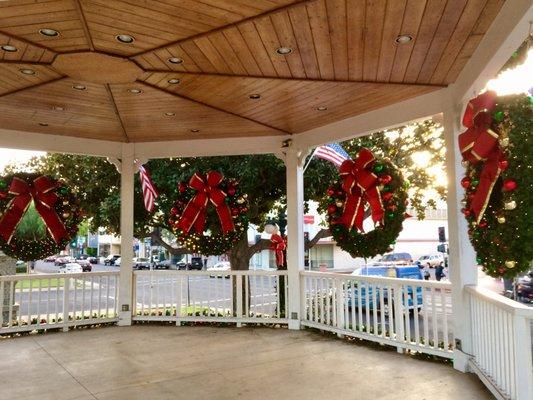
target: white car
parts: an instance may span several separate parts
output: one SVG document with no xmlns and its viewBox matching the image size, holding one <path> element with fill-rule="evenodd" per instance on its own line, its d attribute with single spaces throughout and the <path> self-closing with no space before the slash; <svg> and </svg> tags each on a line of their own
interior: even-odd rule
<svg viewBox="0 0 533 400">
<path fill-rule="evenodd" d="M 59 269 L 59 273 L 83 273 L 83 270 L 81 265 L 77 263 L 66 263 L 68 264 L 61 265 Z"/>
<path fill-rule="evenodd" d="M 425 267 L 434 268 L 440 265 L 444 265 L 444 258 L 443 254 L 439 253 L 439 254 L 424 255 L 417 260 L 417 265 L 418 263 L 421 267 Z"/>
<path fill-rule="evenodd" d="M 231 270 L 231 266 L 230 262 L 226 261 L 222 261 L 217 263 L 208 269 L 208 271 L 213 272 L 224 272 L 229 271 Z M 210 277 L 221 277 L 226 276 L 224 277 L 229 278 L 229 275 L 215 274 L 217 275 L 210 275 Z"/>
</svg>

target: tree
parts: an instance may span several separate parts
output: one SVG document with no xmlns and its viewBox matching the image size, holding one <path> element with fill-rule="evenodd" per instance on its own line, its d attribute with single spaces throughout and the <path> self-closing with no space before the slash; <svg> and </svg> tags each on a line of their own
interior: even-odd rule
<svg viewBox="0 0 533 400">
<path fill-rule="evenodd" d="M 154 243 L 161 245 L 174 254 L 182 254 L 188 252 L 164 240 L 160 232 L 166 228 L 166 218 L 174 201 L 178 182 L 188 180 L 196 171 L 220 170 L 225 176 L 239 179 L 242 190 L 250 196 L 249 217 L 251 223 L 262 227 L 269 215 L 285 212 L 285 168 L 282 161 L 273 155 L 235 156 L 157 159 L 149 160 L 147 167 L 160 193 L 157 213 L 151 215 L 144 209 L 140 184 L 135 179 L 134 233 L 137 238 L 151 236 Z M 353 157 L 361 147 L 368 147 L 378 155 L 389 157 L 411 182 L 411 203 L 421 218 L 426 207 L 435 207 L 435 200 L 424 198 L 429 189 L 435 189 L 435 196 L 444 197 L 444 187 L 435 186 L 429 167 L 443 169 L 444 155 L 442 129 L 431 120 L 393 130 L 380 132 L 342 144 Z M 31 161 L 30 166 L 38 171 L 63 179 L 77 191 L 84 210 L 89 218 L 92 230 L 102 227 L 110 232 L 119 233 L 120 221 L 120 175 L 106 159 L 75 155 L 49 154 Z M 313 158 L 305 174 L 305 200 L 321 201 L 328 186 L 337 176 L 337 171 L 330 163 Z M 250 246 L 245 235 L 230 252 L 230 258 L 233 269 L 248 269 L 249 259 L 257 252 L 270 247 L 270 241 L 262 240 Z M 317 243 L 320 238 L 329 236 L 328 229 L 323 229 L 306 244 L 307 249 Z M 426 155 L 427 165 L 418 165 L 412 156 L 422 153 Z"/>
</svg>

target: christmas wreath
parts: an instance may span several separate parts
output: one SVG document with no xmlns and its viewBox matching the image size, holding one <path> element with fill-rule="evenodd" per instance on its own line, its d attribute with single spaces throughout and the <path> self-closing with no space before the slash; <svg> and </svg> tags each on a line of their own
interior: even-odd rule
<svg viewBox="0 0 533 400">
<path fill-rule="evenodd" d="M 391 250 L 390 246 L 394 243 L 402 228 L 402 224 L 404 220 L 407 201 L 407 194 L 403 179 L 398 169 L 388 160 L 377 160 L 369 149 L 362 149 L 355 160 L 346 160 L 340 167 L 340 178 L 327 191 L 327 221 L 331 232 L 337 244 L 344 250 L 354 257 L 373 257 Z M 363 223 L 367 209 L 367 205 L 375 225 L 373 230 L 367 233 L 363 232 Z"/>
<path fill-rule="evenodd" d="M 247 215 L 248 207 L 247 195 L 240 192 L 237 180 L 227 179 L 220 173 L 216 171 L 211 171 L 204 174 L 196 172 L 188 182 L 179 182 L 178 187 L 178 197 L 171 210 L 168 222 L 179 243 L 191 251 L 205 255 L 219 255 L 226 252 L 247 232 L 248 224 L 248 219 Z"/>
<path fill-rule="evenodd" d="M 490 276 L 512 278 L 520 272 L 530 269 L 533 258 L 533 231 L 532 227 L 533 199 L 533 182 L 531 178 L 531 168 L 533 168 L 533 155 L 530 138 L 533 127 L 533 109 L 532 98 L 525 95 L 517 95 L 498 97 L 491 91 L 482 94 L 469 102 L 463 118 L 463 125 L 468 129 L 458 137 L 466 173 L 460 184 L 465 188 L 464 206 L 462 210 L 468 222 L 470 239 L 477 254 L 477 261 Z"/>
<path fill-rule="evenodd" d="M 78 201 L 67 186 L 53 178 L 34 173 L 20 173 L 0 177 L 0 249 L 7 255 L 16 259 L 26 261 L 34 261 L 58 253 L 65 248 L 77 233 L 81 215 Z M 33 212 L 37 213 L 40 218 L 36 218 L 43 227 L 41 231 L 36 226 L 31 226 L 31 235 L 23 234 L 20 227 L 26 215 Z"/>
</svg>

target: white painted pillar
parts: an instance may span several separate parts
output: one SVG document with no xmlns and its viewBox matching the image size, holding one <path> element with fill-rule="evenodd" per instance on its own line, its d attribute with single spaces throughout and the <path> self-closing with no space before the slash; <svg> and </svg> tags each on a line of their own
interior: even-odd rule
<svg viewBox="0 0 533 400">
<path fill-rule="evenodd" d="M 467 221 L 461 211 L 464 191 L 460 183 L 465 170 L 461 163 L 462 159 L 458 145 L 457 136 L 462 132 L 461 123 L 461 111 L 460 106 L 449 105 L 444 114 L 444 127 L 446 150 L 446 163 L 448 182 L 447 204 L 449 239 L 449 276 L 452 286 L 453 323 L 456 342 L 454 354 L 454 368 L 466 373 L 468 366 L 468 354 L 472 352 L 472 330 L 470 316 L 470 306 L 464 286 L 477 284 L 478 269 L 474 250 L 471 244 L 467 233 L 468 229 Z"/>
<path fill-rule="evenodd" d="M 132 321 L 133 266 L 132 268 L 133 250 L 133 234 L 134 210 L 134 144 L 122 144 L 121 171 L 121 211 L 120 220 L 121 254 L 120 278 L 119 291 L 119 326 L 125 326 L 131 325 Z"/>
<path fill-rule="evenodd" d="M 306 159 L 302 152 L 294 151 L 287 151 L 285 158 L 286 172 L 287 196 L 287 232 L 288 238 L 287 257 L 288 281 L 289 329 L 297 330 L 300 329 L 300 315 L 301 311 L 300 300 L 300 279 L 299 274 L 304 268 L 304 234 L 303 225 L 304 203 L 303 162 Z"/>
</svg>

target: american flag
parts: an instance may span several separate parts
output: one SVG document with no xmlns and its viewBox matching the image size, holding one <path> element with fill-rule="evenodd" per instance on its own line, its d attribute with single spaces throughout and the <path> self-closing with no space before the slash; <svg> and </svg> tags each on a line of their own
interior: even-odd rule
<svg viewBox="0 0 533 400">
<path fill-rule="evenodd" d="M 332 143 L 317 147 L 313 155 L 317 157 L 328 161 L 332 163 L 338 168 L 345 160 L 352 159 L 349 155 L 342 147 L 342 146 L 337 143 Z"/>
<path fill-rule="evenodd" d="M 145 207 L 148 212 L 153 212 L 155 205 L 155 200 L 158 196 L 158 193 L 153 183 L 149 174 L 143 165 L 138 164 L 139 173 L 143 194 L 144 203 Z"/>
</svg>

